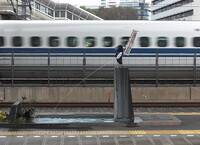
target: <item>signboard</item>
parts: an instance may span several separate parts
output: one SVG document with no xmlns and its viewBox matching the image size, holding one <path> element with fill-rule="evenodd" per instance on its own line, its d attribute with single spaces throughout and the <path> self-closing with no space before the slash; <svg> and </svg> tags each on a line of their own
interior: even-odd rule
<svg viewBox="0 0 200 145">
<path fill-rule="evenodd" d="M 125 55 L 129 55 L 130 53 L 135 39 L 138 31 L 134 30 L 133 30 L 130 37 L 128 42 L 127 43 L 125 47 L 124 54 Z"/>
</svg>

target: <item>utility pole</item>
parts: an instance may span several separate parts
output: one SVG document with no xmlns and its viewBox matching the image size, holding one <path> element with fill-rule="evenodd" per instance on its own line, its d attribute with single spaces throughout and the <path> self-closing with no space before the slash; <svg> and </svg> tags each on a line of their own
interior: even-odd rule
<svg viewBox="0 0 200 145">
<path fill-rule="evenodd" d="M 21 5 L 21 9 L 22 11 L 20 16 L 22 20 L 27 20 L 28 17 L 31 18 L 31 9 L 32 11 L 31 4 L 31 0 L 21 0 L 22 2 L 22 4 L 17 6 L 20 7 Z M 30 14 L 28 16 L 27 13 L 27 8 L 26 10 L 27 6 L 30 10 Z"/>
<path fill-rule="evenodd" d="M 21 0 L 20 4 L 19 1 L 19 0 L 9 0 L 11 5 L 12 5 L 13 9 L 13 10 L 17 16 L 19 20 L 20 19 L 23 20 L 27 20 L 27 18 L 30 18 L 31 20 L 31 15 L 32 11 L 31 2 L 33 0 Z M 30 12 L 29 16 L 27 13 L 27 8 L 29 8 Z M 15 2 L 16 1 L 16 4 L 14 4 Z"/>
</svg>

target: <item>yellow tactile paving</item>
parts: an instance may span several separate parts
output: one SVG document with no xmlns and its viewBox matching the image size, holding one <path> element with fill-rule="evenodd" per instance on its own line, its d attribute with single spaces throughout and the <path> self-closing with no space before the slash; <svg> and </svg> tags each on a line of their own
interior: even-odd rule
<svg viewBox="0 0 200 145">
<path fill-rule="evenodd" d="M 179 133 L 182 134 L 199 134 L 194 130 L 179 130 Z"/>
<path fill-rule="evenodd" d="M 178 130 L 148 130 L 150 131 L 146 131 L 146 134 L 180 134 Z"/>
<path fill-rule="evenodd" d="M 0 136 L 11 135 L 104 135 L 108 134 L 113 135 L 129 134 L 134 135 L 142 135 L 147 134 L 152 135 L 157 134 L 161 135 L 174 134 L 200 134 L 200 130 L 129 130 L 127 131 L 0 131 Z"/>
<path fill-rule="evenodd" d="M 147 133 L 143 130 L 135 130 L 133 131 L 129 131 L 130 134 L 145 134 Z"/>
<path fill-rule="evenodd" d="M 200 134 L 200 130 L 195 130 L 196 135 L 197 134 Z"/>
</svg>

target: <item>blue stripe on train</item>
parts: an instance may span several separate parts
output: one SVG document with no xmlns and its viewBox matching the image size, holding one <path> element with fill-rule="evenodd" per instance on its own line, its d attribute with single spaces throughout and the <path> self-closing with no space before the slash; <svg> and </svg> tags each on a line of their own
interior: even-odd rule
<svg viewBox="0 0 200 145">
<path fill-rule="evenodd" d="M 72 53 L 92 53 L 110 53 L 114 54 L 115 53 L 115 49 L 113 48 L 14 48 L 16 49 L 8 48 L 0 48 L 0 53 L 36 53 Z M 146 53 L 155 54 L 157 50 L 157 52 L 163 54 L 161 53 L 166 53 L 170 54 L 175 53 L 181 53 L 188 54 L 195 53 L 196 50 L 196 53 L 200 53 L 200 49 L 196 48 L 197 49 L 191 48 L 179 48 L 181 49 L 173 48 L 162 48 L 158 49 L 152 48 L 141 48 L 139 49 L 132 49 L 131 52 L 132 54 L 137 53 Z"/>
</svg>

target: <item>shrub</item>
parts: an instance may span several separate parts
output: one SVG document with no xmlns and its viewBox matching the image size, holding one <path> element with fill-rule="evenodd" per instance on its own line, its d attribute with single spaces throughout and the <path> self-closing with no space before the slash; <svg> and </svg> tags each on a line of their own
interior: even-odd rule
<svg viewBox="0 0 200 145">
<path fill-rule="evenodd" d="M 7 120 L 8 114 L 3 112 L 4 111 L 0 111 L 0 122 L 6 122 Z"/>
</svg>

